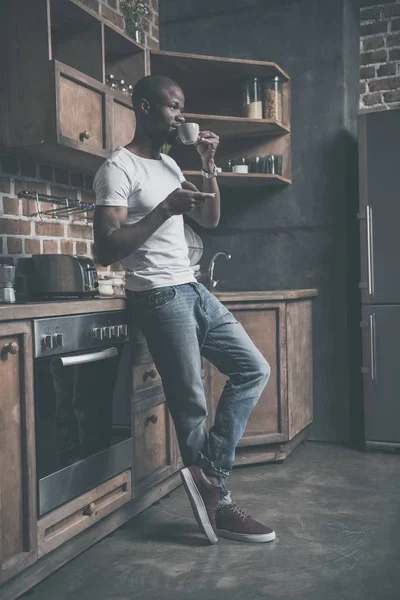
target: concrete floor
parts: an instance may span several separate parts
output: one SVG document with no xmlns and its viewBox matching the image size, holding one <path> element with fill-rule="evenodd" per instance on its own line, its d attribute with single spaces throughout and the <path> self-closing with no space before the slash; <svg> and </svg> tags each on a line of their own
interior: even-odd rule
<svg viewBox="0 0 400 600">
<path fill-rule="evenodd" d="M 268 544 L 244 544 L 222 539 L 214 546 L 208 546 L 199 532 L 183 489 L 179 488 L 157 505 L 152 507 L 61 569 L 36 587 L 29 600 L 262 600 L 400 600 L 400 457 L 395 455 L 364 453 L 328 444 L 305 443 L 283 464 L 242 468 L 235 470 L 230 479 L 230 487 L 237 502 L 253 516 L 265 521 L 276 529 L 278 539 Z"/>
</svg>

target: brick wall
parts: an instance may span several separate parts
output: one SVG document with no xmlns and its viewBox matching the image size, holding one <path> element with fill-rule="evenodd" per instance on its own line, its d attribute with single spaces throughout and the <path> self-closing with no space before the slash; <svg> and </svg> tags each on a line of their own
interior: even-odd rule
<svg viewBox="0 0 400 600">
<path fill-rule="evenodd" d="M 0 263 L 15 264 L 17 258 L 38 253 L 66 253 L 93 257 L 93 234 L 91 221 L 84 219 L 85 215 L 76 215 L 56 220 L 44 217 L 42 225 L 39 218 L 30 216 L 36 212 L 36 202 L 17 198 L 18 191 L 28 190 L 90 202 L 95 200 L 92 188 L 93 178 L 88 175 L 49 165 L 28 161 L 19 157 L 0 154 Z M 112 22 L 117 26 L 124 30 L 124 22 L 119 7 L 119 0 L 79 0 L 84 4 Z M 158 0 L 151 0 L 153 8 L 157 12 L 155 24 L 151 27 L 146 39 L 146 47 L 158 47 Z M 98 270 L 118 271 L 122 267 L 117 264 L 105 269 L 98 265 Z M 40 210 L 52 209 L 53 205 L 41 203 Z"/>
<path fill-rule="evenodd" d="M 361 54 L 360 83 L 360 108 L 362 112 L 400 107 L 400 0 L 386 0 L 378 5 L 361 8 L 361 31 L 360 48 Z"/>
</svg>

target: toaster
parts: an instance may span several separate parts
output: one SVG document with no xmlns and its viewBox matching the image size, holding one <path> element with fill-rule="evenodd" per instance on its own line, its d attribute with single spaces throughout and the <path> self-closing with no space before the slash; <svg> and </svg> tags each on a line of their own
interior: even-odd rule
<svg viewBox="0 0 400 600">
<path fill-rule="evenodd" d="M 94 297 L 99 295 L 99 287 L 96 266 L 90 258 L 78 256 L 55 254 L 44 254 L 42 255 L 34 255 L 30 258 L 20 259 L 17 264 L 16 275 L 16 294 L 18 300 L 37 299 L 47 299 L 67 297 Z"/>
</svg>

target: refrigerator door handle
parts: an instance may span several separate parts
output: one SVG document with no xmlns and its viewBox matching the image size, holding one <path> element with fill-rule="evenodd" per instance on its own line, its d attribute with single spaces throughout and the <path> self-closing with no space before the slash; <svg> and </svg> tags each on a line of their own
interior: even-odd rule
<svg viewBox="0 0 400 600">
<path fill-rule="evenodd" d="M 369 317 L 370 341 L 370 350 L 371 368 L 370 373 L 371 371 L 371 377 L 372 381 L 377 381 L 376 356 L 376 338 L 375 317 L 375 313 L 371 313 Z"/>
<path fill-rule="evenodd" d="M 374 267 L 373 236 L 373 220 L 372 209 L 369 205 L 366 209 L 367 241 L 367 259 L 368 281 L 368 292 L 371 297 L 374 293 Z"/>
</svg>

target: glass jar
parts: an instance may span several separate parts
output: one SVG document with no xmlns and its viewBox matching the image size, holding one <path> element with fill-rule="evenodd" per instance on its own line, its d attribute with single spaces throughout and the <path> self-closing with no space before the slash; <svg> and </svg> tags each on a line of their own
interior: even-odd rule
<svg viewBox="0 0 400 600">
<path fill-rule="evenodd" d="M 263 106 L 264 118 L 278 122 L 282 122 L 283 118 L 283 86 L 284 80 L 282 77 L 276 76 L 274 77 L 263 79 Z"/>
<path fill-rule="evenodd" d="M 242 95 L 243 113 L 245 117 L 253 119 L 262 119 L 262 109 L 261 86 L 260 80 L 256 77 L 252 77 L 244 79 L 242 86 Z"/>
</svg>

